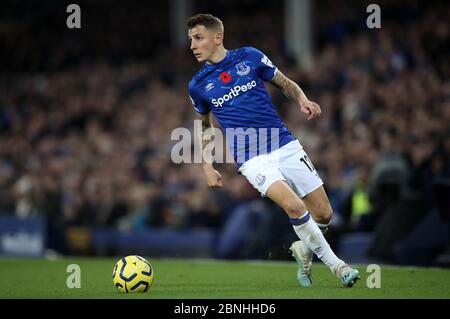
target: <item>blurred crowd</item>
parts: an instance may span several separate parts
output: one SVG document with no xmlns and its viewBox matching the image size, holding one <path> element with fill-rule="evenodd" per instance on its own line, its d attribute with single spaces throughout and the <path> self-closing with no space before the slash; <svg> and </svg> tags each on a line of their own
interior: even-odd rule
<svg viewBox="0 0 450 319">
<path fill-rule="evenodd" d="M 150 229 L 156 227 L 222 229 L 235 209 L 260 197 L 232 163 L 217 165 L 224 178 L 224 187 L 219 190 L 208 189 L 199 164 L 174 164 L 169 156 L 172 148 L 171 131 L 179 126 L 193 130 L 194 111 L 187 96 L 187 83 L 198 68 L 188 48 L 170 48 L 159 29 L 144 28 L 149 19 L 134 19 L 135 31 L 94 34 L 87 27 L 81 31 L 104 43 L 64 41 L 47 45 L 46 50 L 34 56 L 28 45 L 37 39 L 25 28 L 14 30 L 21 40 L 9 38 L 6 46 L 15 50 L 2 60 L 7 61 L 0 76 L 0 213 L 21 216 L 46 215 L 59 226 L 117 227 L 123 230 Z M 401 184 L 401 194 L 423 201 L 425 209 L 431 209 L 436 201 L 436 182 L 450 179 L 450 118 L 449 5 L 412 6 L 410 10 L 382 9 L 387 13 L 380 30 L 365 28 L 365 7 L 351 10 L 332 1 L 319 2 L 314 11 L 317 38 L 313 66 L 309 69 L 298 67 L 284 49 L 281 3 L 265 1 L 266 7 L 260 6 L 252 12 L 224 12 L 222 18 L 225 25 L 225 47 L 254 46 L 265 52 L 284 74 L 300 84 L 309 98 L 321 106 L 323 113 L 318 120 L 310 121 L 276 89 L 267 85 L 281 116 L 294 135 L 299 138 L 325 183 L 335 213 L 334 226 L 342 231 L 375 230 L 383 209 L 381 195 L 387 188 L 377 189 L 376 181 L 382 180 L 385 166 L 396 172 L 387 174 L 391 183 Z M 127 58 L 128 50 L 113 50 L 109 55 L 95 46 L 108 48 L 108 42 L 138 53 Z M 137 34 L 141 28 L 157 35 Z M 112 26 L 115 20 L 104 18 Z"/>
</svg>

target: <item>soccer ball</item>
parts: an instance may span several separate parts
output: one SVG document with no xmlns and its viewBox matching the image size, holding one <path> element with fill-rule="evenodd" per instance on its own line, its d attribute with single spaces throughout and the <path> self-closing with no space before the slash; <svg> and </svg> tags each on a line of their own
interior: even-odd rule
<svg viewBox="0 0 450 319">
<path fill-rule="evenodd" d="M 142 257 L 135 255 L 132 255 L 122 258 L 116 263 L 113 271 L 113 283 L 120 293 L 140 292 L 146 292 L 152 285 L 154 277 L 153 269 L 150 263 Z"/>
</svg>

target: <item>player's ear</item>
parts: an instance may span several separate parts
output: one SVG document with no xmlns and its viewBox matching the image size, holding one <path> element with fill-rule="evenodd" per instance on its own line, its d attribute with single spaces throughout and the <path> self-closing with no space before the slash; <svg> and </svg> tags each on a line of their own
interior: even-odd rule
<svg viewBox="0 0 450 319">
<path fill-rule="evenodd" d="M 224 35 L 223 32 L 217 32 L 215 35 L 215 42 L 218 46 L 219 45 L 223 44 Z"/>
</svg>

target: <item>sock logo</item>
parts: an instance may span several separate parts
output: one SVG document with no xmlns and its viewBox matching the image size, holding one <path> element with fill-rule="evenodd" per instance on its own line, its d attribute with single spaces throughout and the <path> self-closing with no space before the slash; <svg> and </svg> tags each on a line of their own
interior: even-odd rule
<svg viewBox="0 0 450 319">
<path fill-rule="evenodd" d="M 316 255 L 319 255 L 322 251 L 322 247 L 318 246 L 320 247 L 316 247 L 313 251 Z"/>
</svg>

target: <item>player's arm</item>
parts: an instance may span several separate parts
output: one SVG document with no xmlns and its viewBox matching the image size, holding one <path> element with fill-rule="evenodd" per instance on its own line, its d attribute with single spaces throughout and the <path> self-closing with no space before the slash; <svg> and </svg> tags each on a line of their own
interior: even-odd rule
<svg viewBox="0 0 450 319">
<path fill-rule="evenodd" d="M 270 82 L 276 87 L 281 90 L 286 97 L 291 100 L 295 102 L 300 106 L 300 110 L 304 113 L 308 114 L 308 120 L 315 118 L 321 115 L 321 111 L 320 106 L 316 103 L 308 100 L 306 96 L 299 86 L 294 82 L 285 76 L 281 71 L 277 70 L 274 77 Z"/>
<path fill-rule="evenodd" d="M 213 113 L 209 112 L 205 114 L 198 114 L 198 119 L 200 119 L 202 124 L 201 129 L 200 136 L 198 136 L 200 142 L 202 155 L 202 168 L 207 180 L 208 186 L 213 187 L 222 187 L 222 176 L 218 171 L 214 169 L 212 162 L 212 157 L 210 153 L 206 148 L 208 144 L 212 142 L 214 128 L 212 124 L 212 114 Z"/>
</svg>

